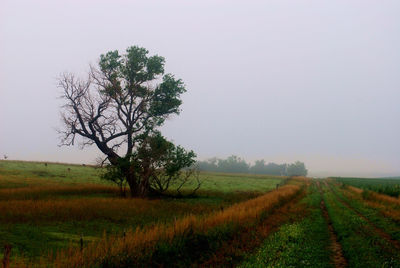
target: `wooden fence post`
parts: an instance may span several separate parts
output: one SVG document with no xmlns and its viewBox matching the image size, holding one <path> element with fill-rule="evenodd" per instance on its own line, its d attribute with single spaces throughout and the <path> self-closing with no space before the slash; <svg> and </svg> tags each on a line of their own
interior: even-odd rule
<svg viewBox="0 0 400 268">
<path fill-rule="evenodd" d="M 3 268 L 9 268 L 10 266 L 10 258 L 12 246 L 10 244 L 6 244 L 4 247 L 4 253 L 3 264 Z"/>
<path fill-rule="evenodd" d="M 81 234 L 80 241 L 80 250 L 82 253 L 83 249 L 83 234 Z"/>
<path fill-rule="evenodd" d="M 174 217 L 173 225 L 174 229 L 174 237 L 176 234 L 176 225 L 177 219 L 175 215 Z"/>
</svg>

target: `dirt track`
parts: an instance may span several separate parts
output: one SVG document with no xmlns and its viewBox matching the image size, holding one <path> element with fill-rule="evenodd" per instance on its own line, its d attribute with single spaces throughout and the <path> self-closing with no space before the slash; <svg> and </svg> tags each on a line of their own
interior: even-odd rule
<svg viewBox="0 0 400 268">
<path fill-rule="evenodd" d="M 395 248 L 396 250 L 392 248 L 388 248 L 389 251 L 399 251 L 400 249 L 400 242 L 394 239 L 387 233 L 385 231 L 378 227 L 366 217 L 361 213 L 353 207 L 346 201 L 341 198 L 332 188 L 329 184 L 325 182 L 329 189 L 342 204 L 355 213 L 361 218 L 366 221 L 368 225 L 372 227 L 377 234 Z"/>
<path fill-rule="evenodd" d="M 340 268 L 345 267 L 347 266 L 347 262 L 345 258 L 344 257 L 341 244 L 339 243 L 330 218 L 324 201 L 323 198 L 322 199 L 320 205 L 323 215 L 328 225 L 328 229 L 330 234 L 331 246 L 332 254 L 331 258 L 335 266 L 336 267 Z M 322 198 L 323 193 L 319 182 L 317 182 L 317 185 Z"/>
</svg>

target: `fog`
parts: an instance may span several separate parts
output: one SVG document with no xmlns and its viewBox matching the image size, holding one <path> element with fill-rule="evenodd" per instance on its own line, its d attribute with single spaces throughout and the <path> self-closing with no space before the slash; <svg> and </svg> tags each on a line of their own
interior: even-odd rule
<svg viewBox="0 0 400 268">
<path fill-rule="evenodd" d="M 65 70 L 84 75 L 90 63 L 95 64 L 102 53 L 117 49 L 122 52 L 129 46 L 138 45 L 166 58 L 166 71 L 174 74 L 185 82 L 187 91 L 183 96 L 182 114 L 169 119 L 162 128 L 163 134 L 176 143 L 195 151 L 200 159 L 238 155 L 249 161 L 261 159 L 278 163 L 299 160 L 305 163 L 311 175 L 389 176 L 400 174 L 400 1 L 394 1 L 128 1 L 53 1 L 35 1 L 1 0 L 0 5 L 0 156 L 7 154 L 11 159 L 93 163 L 99 152 L 96 148 L 81 150 L 77 147 L 58 147 L 59 139 L 55 128 L 60 126 L 60 90 L 56 86 L 56 77 Z"/>
</svg>

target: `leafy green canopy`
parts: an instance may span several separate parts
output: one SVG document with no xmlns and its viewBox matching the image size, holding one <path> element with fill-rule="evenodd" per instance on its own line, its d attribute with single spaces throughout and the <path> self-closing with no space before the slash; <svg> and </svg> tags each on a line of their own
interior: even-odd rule
<svg viewBox="0 0 400 268">
<path fill-rule="evenodd" d="M 180 113 L 181 96 L 186 90 L 183 81 L 175 78 L 172 74 L 164 74 L 165 59 L 159 55 L 148 56 L 148 50 L 133 45 L 122 55 L 116 50 L 101 55 L 98 68 L 91 66 L 88 78 L 84 80 L 78 79 L 72 74 L 66 73 L 59 78 L 59 86 L 64 89 L 63 96 L 66 101 L 62 115 L 64 130 L 60 131 L 63 145 L 73 145 L 77 136 L 82 138 L 81 147 L 94 144 L 104 153 L 113 167 L 108 176 L 124 176 L 131 189 L 141 187 L 141 192 L 147 192 L 156 173 L 164 172 L 164 176 L 171 178 L 179 174 L 179 169 L 193 165 L 195 154 L 175 145 L 168 141 L 159 133 L 158 129 L 169 116 Z"/>
</svg>

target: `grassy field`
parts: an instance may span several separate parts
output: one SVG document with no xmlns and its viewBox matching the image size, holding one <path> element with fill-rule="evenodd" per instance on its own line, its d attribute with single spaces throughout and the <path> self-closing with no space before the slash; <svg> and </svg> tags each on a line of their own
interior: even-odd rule
<svg viewBox="0 0 400 268">
<path fill-rule="evenodd" d="M 356 187 L 381 193 L 395 197 L 400 197 L 400 177 L 382 178 L 348 178 L 336 177 L 335 180 L 342 183 Z"/>
<path fill-rule="evenodd" d="M 332 182 L 324 184 L 324 198 L 326 202 L 329 214 L 332 220 L 334 228 L 337 233 L 339 241 L 343 248 L 344 255 L 350 267 L 400 267 L 400 252 L 398 247 L 399 241 L 392 235 L 400 231 L 400 226 L 389 219 L 380 216 L 357 199 L 345 195 L 345 189 L 340 188 Z M 375 224 L 379 221 L 379 226 Z"/>
<path fill-rule="evenodd" d="M 400 199 L 378 190 L 381 186 L 374 180 L 340 178 L 319 180 L 240 174 L 201 173 L 202 187 L 195 196 L 179 198 L 173 196 L 147 199 L 123 198 L 119 196 L 118 188 L 98 178 L 101 170 L 90 166 L 10 161 L 0 161 L 0 245 L 12 245 L 11 267 L 198 267 L 400 267 Z M 188 190 L 195 185 L 186 185 Z"/>
<path fill-rule="evenodd" d="M 239 202 L 256 197 L 267 191 L 275 188 L 283 179 L 278 177 L 221 174 L 204 173 L 200 175 L 203 183 L 196 197 L 189 198 L 141 199 L 125 199 L 118 197 L 118 188 L 98 178 L 101 170 L 89 166 L 11 161 L 0 161 L 0 244 L 13 244 L 13 256 L 23 256 L 27 258 L 34 259 L 50 251 L 54 251 L 79 243 L 82 236 L 85 244 L 100 239 L 105 233 L 109 235 L 120 234 L 128 230 L 158 224 L 166 224 L 190 214 L 195 215 L 204 215 Z"/>
</svg>

